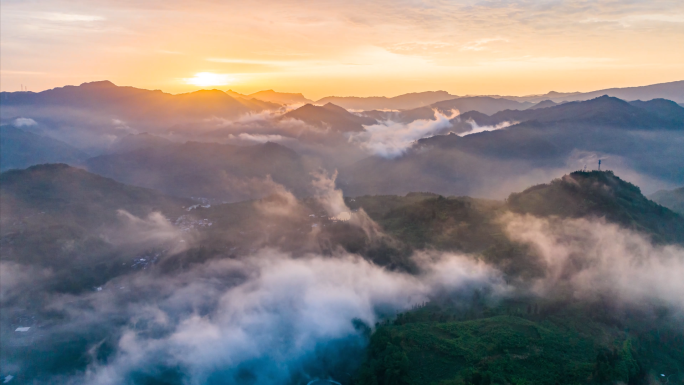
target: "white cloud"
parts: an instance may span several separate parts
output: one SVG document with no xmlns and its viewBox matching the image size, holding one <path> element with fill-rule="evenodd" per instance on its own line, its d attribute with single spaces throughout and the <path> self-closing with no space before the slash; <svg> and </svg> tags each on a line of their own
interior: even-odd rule
<svg viewBox="0 0 684 385">
<path fill-rule="evenodd" d="M 470 119 L 465 122 L 470 124 L 472 128 L 470 131 L 466 132 L 460 134 L 460 136 L 464 136 L 482 132 L 499 130 L 510 126 L 519 123 L 517 122 L 510 122 L 508 121 L 499 123 L 499 124 L 491 126 L 479 126 L 474 120 Z"/>
<path fill-rule="evenodd" d="M 512 240 L 529 244 L 537 251 L 546 265 L 547 275 L 533 286 L 537 293 L 544 296 L 568 289 L 577 297 L 584 299 L 599 296 L 606 296 L 629 305 L 657 304 L 664 303 L 684 313 L 684 282 L 681 278 L 684 273 L 684 249 L 675 245 L 656 246 L 643 234 L 629 230 L 603 220 L 542 218 L 509 214 L 502 219 L 507 233 Z"/>
<path fill-rule="evenodd" d="M 372 154 L 388 158 L 394 158 L 401 155 L 406 152 L 416 140 L 442 133 L 452 127 L 450 120 L 455 118 L 459 115 L 459 111 L 455 110 L 451 111 L 450 115 L 446 115 L 434 109 L 435 120 L 418 120 L 408 123 L 395 122 L 390 120 L 384 121 L 374 125 L 365 126 L 365 132 L 358 133 L 350 135 L 350 141 L 360 143 L 361 146 Z"/>
<path fill-rule="evenodd" d="M 18 127 L 23 127 L 36 126 L 38 123 L 34 120 L 30 118 L 26 118 L 20 117 L 21 118 L 16 118 L 12 123 L 13 126 Z"/>
<path fill-rule="evenodd" d="M 207 377 L 220 368 L 227 381 L 235 375 L 241 364 L 253 363 L 256 383 L 286 383 L 291 375 L 322 344 L 341 339 L 352 339 L 360 349 L 364 344 L 352 320 L 359 320 L 371 326 L 378 320 L 378 313 L 401 311 L 427 300 L 432 293 L 470 292 L 485 287 L 499 293 L 506 291 L 506 285 L 496 271 L 481 263 L 457 254 L 427 255 L 423 257 L 423 274 L 416 275 L 388 271 L 354 255 L 331 257 L 308 255 L 297 258 L 274 250 L 265 249 L 243 260 L 226 259 L 201 265 L 190 271 L 162 279 L 140 278 L 124 285 L 141 292 L 158 293 L 159 300 L 134 309 L 131 319 L 145 320 L 150 329 L 171 327 L 170 333 L 160 338 L 150 338 L 150 333 L 139 328 L 125 328 L 119 341 L 117 354 L 105 365 L 92 365 L 79 383 L 104 384 L 124 383 L 130 373 L 162 364 L 187 368 L 188 383 L 206 383 Z M 191 313 L 181 317 L 162 315 L 174 309 L 202 306 L 209 297 L 215 308 L 210 314 Z M 95 309 L 104 308 L 106 304 L 96 304 Z"/>
</svg>

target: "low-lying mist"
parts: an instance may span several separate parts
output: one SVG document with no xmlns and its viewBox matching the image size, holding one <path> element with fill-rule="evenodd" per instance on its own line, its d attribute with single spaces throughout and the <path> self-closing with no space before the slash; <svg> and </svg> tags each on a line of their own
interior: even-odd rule
<svg viewBox="0 0 684 385">
<path fill-rule="evenodd" d="M 354 143 L 358 143 L 360 147 L 366 149 L 370 154 L 380 156 L 386 158 L 394 158 L 403 154 L 418 140 L 436 135 L 448 133 L 452 126 L 451 120 L 457 118 L 459 114 L 459 110 L 452 110 L 448 116 L 435 109 L 434 111 L 434 119 L 420 119 L 407 123 L 390 120 L 381 121 L 377 124 L 366 126 L 364 132 L 351 134 L 349 140 Z"/>
</svg>

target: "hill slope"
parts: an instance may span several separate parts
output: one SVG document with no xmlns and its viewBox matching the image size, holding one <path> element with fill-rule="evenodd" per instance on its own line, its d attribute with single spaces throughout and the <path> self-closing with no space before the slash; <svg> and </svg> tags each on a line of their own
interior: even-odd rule
<svg viewBox="0 0 684 385">
<path fill-rule="evenodd" d="M 77 164 L 87 158 L 87 154 L 67 144 L 52 138 L 39 135 L 16 128 L 9 125 L 4 125 L 0 127 L 0 171 L 24 168 L 35 164 L 61 162 Z"/>
<path fill-rule="evenodd" d="M 34 166 L 23 170 L 11 170 L 0 174 L 0 253 L 2 261 L 51 269 L 53 273 L 36 285 L 36 290 L 44 286 L 49 290 L 68 291 L 90 290 L 93 285 L 97 286 L 118 275 L 130 271 L 130 258 L 150 247 L 159 246 L 163 237 L 166 241 L 179 242 L 162 235 L 170 230 L 170 225 L 163 224 L 160 218 L 149 221 L 148 215 L 157 212 L 175 218 L 186 211 L 182 207 L 192 204 L 189 200 L 167 197 L 155 191 L 126 185 L 64 164 L 47 164 Z M 123 210 L 139 218 L 132 220 L 118 210 Z M 130 231 L 139 231 L 134 236 Z"/>
<path fill-rule="evenodd" d="M 310 178 L 309 167 L 300 155 L 286 147 L 271 142 L 250 146 L 237 146 L 212 143 L 187 142 L 143 149 L 121 154 L 104 155 L 88 159 L 85 163 L 88 170 L 128 184 L 155 189 L 174 196 L 211 198 L 221 201 L 236 201 L 257 198 L 271 193 L 265 179 L 270 175 L 275 182 L 283 184 L 298 194 L 303 194 Z"/>
</svg>

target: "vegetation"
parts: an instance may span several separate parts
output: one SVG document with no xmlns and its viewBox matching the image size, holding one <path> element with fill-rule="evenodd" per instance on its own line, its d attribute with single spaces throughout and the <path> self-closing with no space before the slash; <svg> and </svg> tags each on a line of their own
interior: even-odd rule
<svg viewBox="0 0 684 385">
<path fill-rule="evenodd" d="M 357 384 L 552 384 L 647 384 L 661 373 L 671 374 L 671 384 L 684 380 L 684 338 L 678 325 L 668 321 L 651 319 L 645 314 L 623 314 L 600 303 L 573 303 L 569 301 L 538 303 L 532 300 L 501 303 L 492 307 L 483 306 L 476 299 L 471 306 L 465 309 L 437 303 L 431 303 L 378 325 L 371 338 L 366 361 L 357 375 Z"/>
</svg>

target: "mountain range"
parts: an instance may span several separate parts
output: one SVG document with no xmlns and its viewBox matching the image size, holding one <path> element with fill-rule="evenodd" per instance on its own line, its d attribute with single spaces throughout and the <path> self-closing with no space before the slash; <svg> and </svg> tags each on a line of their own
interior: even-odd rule
<svg viewBox="0 0 684 385">
<path fill-rule="evenodd" d="M 437 193 L 501 198 L 507 191 L 543 181 L 553 174 L 596 166 L 599 159 L 609 168 L 645 185 L 647 193 L 684 184 L 682 142 L 684 108 L 671 100 L 659 99 L 627 101 L 605 95 L 590 100 L 558 103 L 546 98 L 538 102 L 479 96 L 454 98 L 403 111 L 372 110 L 353 113 L 331 102 L 319 106 L 309 102 L 296 108 L 254 98 L 263 94 L 286 103 L 307 101 L 294 94 L 266 93 L 242 96 L 215 90 L 176 95 L 113 85 L 109 82 L 96 82 L 39 92 L 2 93 L 2 170 L 49 162 L 67 162 L 126 183 L 156 189 L 178 197 L 200 196 L 229 201 L 262 197 L 260 189 L 252 187 L 268 176 L 302 196 L 309 173 L 318 167 L 340 171 L 340 185 L 346 194 L 403 194 L 424 188 Z M 401 103 L 426 103 L 451 95 L 439 92 L 410 94 L 400 99 Z M 385 146 L 399 146 L 388 156 Z M 678 87 L 676 81 L 665 88 Z"/>
</svg>

